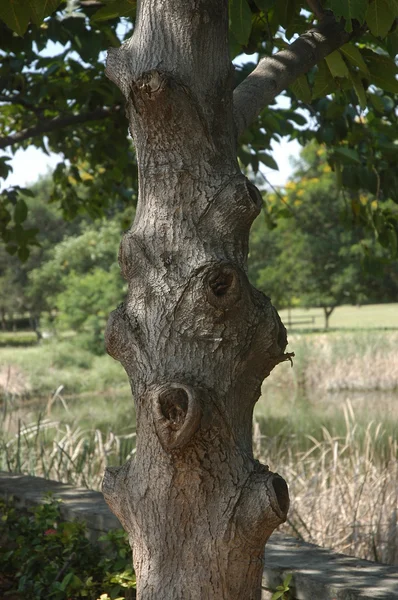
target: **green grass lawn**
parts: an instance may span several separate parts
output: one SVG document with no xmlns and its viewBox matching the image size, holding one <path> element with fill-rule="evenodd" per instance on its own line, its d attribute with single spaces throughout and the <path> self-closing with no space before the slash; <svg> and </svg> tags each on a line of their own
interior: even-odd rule
<svg viewBox="0 0 398 600">
<path fill-rule="evenodd" d="M 329 319 L 329 329 L 371 329 L 398 328 L 398 303 L 392 303 L 390 304 L 364 305 L 360 306 L 345 305 L 336 308 Z M 287 309 L 279 311 L 280 316 L 288 329 L 292 329 L 315 330 L 324 329 L 324 316 L 323 309 L 319 308 L 304 309 L 302 308 L 293 308 L 290 312 L 292 324 L 291 328 L 288 325 L 288 313 Z M 310 323 L 299 324 L 294 322 L 306 319 L 310 320 L 313 316 L 315 320 L 314 324 Z"/>
</svg>

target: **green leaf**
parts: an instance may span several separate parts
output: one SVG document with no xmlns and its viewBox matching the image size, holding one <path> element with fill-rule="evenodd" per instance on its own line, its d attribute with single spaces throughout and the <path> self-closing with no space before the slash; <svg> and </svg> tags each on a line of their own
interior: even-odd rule
<svg viewBox="0 0 398 600">
<path fill-rule="evenodd" d="M 374 108 L 377 112 L 384 113 L 384 103 L 381 97 L 376 94 L 369 94 L 370 100 Z"/>
<path fill-rule="evenodd" d="M 346 65 L 342 56 L 338 50 L 336 50 L 330 54 L 326 57 L 326 61 L 330 71 L 334 77 L 349 78 L 349 73 L 347 65 Z"/>
<path fill-rule="evenodd" d="M 27 206 L 25 202 L 22 198 L 18 199 L 18 200 L 14 209 L 14 219 L 15 223 L 21 223 L 26 220 L 27 214 Z"/>
<path fill-rule="evenodd" d="M 313 90 L 313 99 L 323 97 L 332 92 L 336 89 L 334 80 L 332 76 L 325 60 L 322 60 L 318 65 L 318 70 L 316 74 L 315 74 Z"/>
<path fill-rule="evenodd" d="M 394 257 L 397 256 L 397 252 L 398 244 L 396 231 L 391 227 L 389 227 L 387 232 L 389 244 L 391 251 L 391 253 Z"/>
<path fill-rule="evenodd" d="M 290 87 L 297 99 L 303 101 L 301 102 L 310 103 L 311 99 L 311 90 L 308 81 L 307 77 L 304 73 L 303 75 L 299 76 L 296 80 Z"/>
<path fill-rule="evenodd" d="M 292 579 L 293 575 L 292 573 L 289 573 L 285 578 L 283 582 L 285 589 L 289 588 L 290 583 Z"/>
<path fill-rule="evenodd" d="M 363 111 L 365 109 L 367 105 L 366 94 L 360 77 L 358 73 L 352 73 L 354 72 L 350 73 L 350 77 L 354 87 L 354 89 L 358 99 L 360 107 Z"/>
<path fill-rule="evenodd" d="M 230 20 L 230 28 L 237 41 L 242 45 L 246 45 L 250 36 L 252 24 L 252 16 L 250 8 L 246 0 L 229 0 Z"/>
<path fill-rule="evenodd" d="M 61 589 L 64 591 L 72 580 L 74 576 L 74 572 L 70 572 L 66 574 L 62 581 L 61 585 Z"/>
<path fill-rule="evenodd" d="M 368 68 L 363 58 L 359 49 L 355 45 L 351 43 L 347 43 L 340 48 L 340 50 L 346 57 L 350 63 L 364 73 L 368 75 L 369 73 Z"/>
<path fill-rule="evenodd" d="M 284 593 L 283 589 L 282 591 L 278 591 L 276 592 L 272 595 L 271 600 L 277 600 L 283 597 Z"/>
<path fill-rule="evenodd" d="M 254 0 L 255 3 L 257 7 L 265 13 L 275 6 L 276 2 L 276 0 Z"/>
<path fill-rule="evenodd" d="M 295 13 L 295 4 L 294 0 L 278 0 L 275 7 L 276 14 L 282 27 L 287 28 L 294 17 Z"/>
<path fill-rule="evenodd" d="M 49 15 L 57 9 L 60 4 L 62 0 L 27 0 L 27 4 L 29 5 L 30 9 L 30 17 L 32 21 L 35 25 L 40 26 L 43 21 L 45 17 Z"/>
<path fill-rule="evenodd" d="M 0 19 L 4 21 L 7 26 L 21 36 L 26 32 L 29 22 L 31 21 L 38 26 L 42 23 L 43 19 L 54 11 L 60 4 L 62 0 L 6 0 L 0 2 Z"/>
<path fill-rule="evenodd" d="M 25 32 L 28 26 L 30 19 L 30 13 L 29 6 L 22 0 L 8 0 L 0 2 L 0 18 L 11 30 L 15 31 L 18 35 L 22 36 Z"/>
<path fill-rule="evenodd" d="M 395 57 L 398 53 L 398 32 L 396 29 L 395 31 L 390 33 L 386 39 L 385 42 L 386 47 L 388 52 L 392 58 L 396 58 Z"/>
<path fill-rule="evenodd" d="M 345 27 L 348 32 L 352 32 L 352 25 L 351 21 L 354 19 L 360 21 L 358 22 L 363 23 L 365 19 L 368 0 L 328 0 L 325 7 L 331 9 L 337 19 L 343 18 L 347 21 Z"/>
<path fill-rule="evenodd" d="M 375 85 L 388 92 L 398 93 L 398 82 L 396 78 L 396 75 L 398 71 L 397 67 L 393 59 L 385 55 L 377 54 L 374 52 L 367 51 L 366 56 L 372 81 Z"/>
<path fill-rule="evenodd" d="M 338 156 L 343 159 L 344 162 L 355 163 L 361 163 L 358 153 L 356 150 L 344 147 L 339 147 L 334 149 L 334 154 Z"/>
<path fill-rule="evenodd" d="M 378 37 L 384 38 L 388 33 L 391 28 L 397 14 L 397 12 L 393 7 L 388 0 L 373 0 L 368 6 L 366 17 L 366 21 L 372 34 Z"/>
<path fill-rule="evenodd" d="M 106 5 L 94 13 L 95 14 L 91 17 L 91 21 L 98 21 L 96 22 L 104 21 L 121 17 L 125 17 L 134 18 L 136 13 L 136 7 L 137 3 L 136 0 L 123 0 L 119 1 L 115 0 L 110 0 L 112 1 L 108 1 Z"/>
<path fill-rule="evenodd" d="M 292 121 L 301 126 L 307 125 L 308 122 L 306 118 L 302 114 L 294 112 L 295 111 L 286 111 L 285 114 L 287 119 Z"/>
<path fill-rule="evenodd" d="M 258 152 L 258 157 L 261 162 L 270 168 L 275 170 L 279 170 L 279 168 L 276 162 L 273 158 L 273 157 L 266 153 L 262 152 L 260 152 L 259 154 Z"/>
<path fill-rule="evenodd" d="M 18 257 L 21 261 L 22 262 L 26 262 L 30 254 L 29 248 L 25 247 L 27 246 L 23 246 L 18 248 Z"/>
</svg>

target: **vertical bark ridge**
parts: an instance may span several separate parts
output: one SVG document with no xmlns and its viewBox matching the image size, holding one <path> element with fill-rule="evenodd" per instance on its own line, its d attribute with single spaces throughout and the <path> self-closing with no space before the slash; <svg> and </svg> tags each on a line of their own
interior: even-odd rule
<svg viewBox="0 0 398 600">
<path fill-rule="evenodd" d="M 260 210 L 261 196 L 238 169 L 233 118 L 231 68 L 228 57 L 227 0 L 141 0 L 134 37 L 108 56 L 107 73 L 124 91 L 130 125 L 137 153 L 140 181 L 139 205 L 134 223 L 121 242 L 119 261 L 129 287 L 126 300 L 110 317 L 106 333 L 107 351 L 123 364 L 129 376 L 136 405 L 137 423 L 137 455 L 120 469 L 107 470 L 104 480 L 104 496 L 130 536 L 137 579 L 138 598 L 142 600 L 249 600 L 259 599 L 263 546 L 274 528 L 286 518 L 289 497 L 283 480 L 253 459 L 251 440 L 252 414 L 262 381 L 277 363 L 285 360 L 286 332 L 269 299 L 251 286 L 247 277 L 248 230 Z"/>
</svg>

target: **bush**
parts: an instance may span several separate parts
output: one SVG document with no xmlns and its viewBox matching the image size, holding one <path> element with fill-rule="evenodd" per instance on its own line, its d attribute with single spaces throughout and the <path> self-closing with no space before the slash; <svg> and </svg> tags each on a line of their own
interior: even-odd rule
<svg viewBox="0 0 398 600">
<path fill-rule="evenodd" d="M 113 599 L 120 598 L 135 598 L 135 578 L 131 565 L 131 554 L 125 533 L 121 531 L 112 531 L 99 540 L 106 544 L 102 547 L 92 545 L 85 536 L 85 526 L 77 522 L 66 522 L 61 520 L 59 502 L 48 497 L 44 503 L 36 507 L 30 512 L 17 511 L 11 504 L 0 503 L 2 515 L 0 526 L 1 543 L 0 554 L 0 571 L 3 576 L 0 586 L 8 588 L 7 594 L 15 594 L 27 600 L 40 600 L 47 598 L 58 600 L 72 600 L 83 597 L 94 600 L 100 597 Z"/>
<path fill-rule="evenodd" d="M 24 332 L 0 332 L 0 347 L 13 346 L 25 346 L 36 345 L 38 342 L 38 337 L 35 332 L 31 331 Z"/>
</svg>

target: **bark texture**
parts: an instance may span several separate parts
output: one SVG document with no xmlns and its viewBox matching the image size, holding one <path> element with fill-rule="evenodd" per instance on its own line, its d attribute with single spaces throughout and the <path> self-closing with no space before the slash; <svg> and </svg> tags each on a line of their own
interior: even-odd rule
<svg viewBox="0 0 398 600">
<path fill-rule="evenodd" d="M 286 331 L 269 299 L 249 285 L 246 270 L 249 228 L 260 209 L 260 193 L 240 172 L 236 158 L 236 127 L 233 114 L 233 74 L 228 55 L 228 0 L 140 0 L 134 36 L 119 49 L 109 52 L 107 74 L 123 91 L 138 160 L 140 193 L 135 222 L 122 240 L 119 260 L 130 290 L 124 303 L 110 316 L 106 336 L 108 352 L 123 364 L 130 378 L 137 414 L 137 448 L 135 457 L 120 468 L 106 471 L 103 488 L 106 500 L 129 534 L 137 577 L 138 598 L 142 600 L 252 600 L 259 599 L 264 544 L 275 527 L 285 520 L 289 504 L 286 482 L 253 459 L 252 450 L 252 412 L 263 380 L 278 363 L 286 359 Z"/>
</svg>

